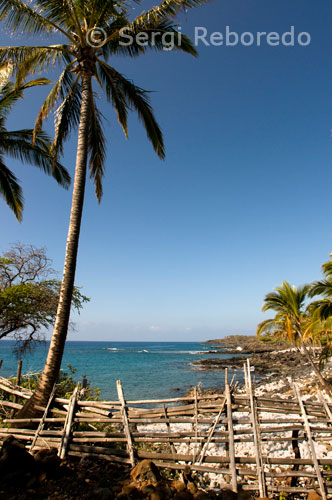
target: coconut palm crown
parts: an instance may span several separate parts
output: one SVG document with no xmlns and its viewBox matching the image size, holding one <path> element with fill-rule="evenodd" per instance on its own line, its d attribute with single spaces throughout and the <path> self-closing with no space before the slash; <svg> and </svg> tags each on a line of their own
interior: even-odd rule
<svg viewBox="0 0 332 500">
<path fill-rule="evenodd" d="M 66 169 L 54 159 L 50 153 L 50 146 L 51 142 L 46 133 L 40 130 L 35 135 L 34 144 L 32 144 L 32 139 L 34 134 L 32 129 L 25 129 L 10 131 L 6 128 L 6 121 L 10 112 L 15 104 L 24 97 L 24 91 L 29 88 L 38 85 L 47 85 L 49 81 L 42 78 L 38 79 L 16 86 L 10 81 L 8 76 L 2 78 L 0 82 L 0 194 L 11 209 L 15 215 L 18 221 L 22 221 L 23 204 L 23 194 L 22 189 L 16 176 L 8 167 L 4 161 L 7 156 L 20 160 L 24 163 L 28 163 L 37 166 L 47 174 L 53 176 L 57 181 L 61 185 L 68 188 L 70 181 L 70 177 Z"/>
<path fill-rule="evenodd" d="M 276 314 L 274 318 L 265 320 L 260 323 L 257 328 L 257 335 L 261 335 L 265 333 L 272 335 L 283 340 L 287 340 L 291 343 L 298 343 L 300 339 L 298 335 L 302 328 L 302 325 L 307 322 L 307 316 L 305 308 L 305 304 L 310 288 L 309 284 L 298 287 L 290 285 L 287 281 L 283 281 L 282 285 L 275 288 L 273 292 L 269 293 L 265 296 L 262 311 L 274 310 Z"/>
<path fill-rule="evenodd" d="M 127 122 L 128 112 L 132 110 L 136 111 L 158 156 L 164 159 L 165 153 L 162 133 L 153 114 L 148 93 L 121 74 L 110 63 L 114 56 L 123 55 L 135 58 L 150 49 L 161 51 L 170 48 L 169 40 L 173 41 L 174 49 L 196 56 L 196 50 L 190 39 L 179 32 L 174 21 L 179 12 L 201 5 L 207 0 L 163 0 L 160 5 L 143 12 L 136 19 L 131 19 L 133 3 L 129 0 L 35 0 L 31 2 L 19 0 L 0 0 L 0 20 L 12 31 L 29 32 L 34 35 L 48 36 L 55 33 L 62 43 L 47 45 L 0 48 L 0 63 L 10 61 L 17 69 L 18 83 L 29 74 L 33 75 L 56 65 L 61 66 L 61 73 L 41 108 L 35 124 L 35 138 L 49 112 L 55 110 L 55 135 L 51 151 L 56 156 L 63 151 L 64 141 L 74 128 L 78 128 L 78 141 L 71 213 L 67 240 L 65 261 L 58 310 L 48 355 L 39 386 L 24 408 L 19 412 L 18 417 L 26 417 L 35 414 L 35 405 L 44 405 L 48 400 L 59 373 L 67 334 L 75 274 L 84 197 L 87 168 L 94 183 L 97 200 L 101 200 L 106 150 L 106 142 L 103 130 L 102 116 L 96 104 L 95 88 L 104 92 L 108 101 L 114 108 L 126 136 L 128 132 Z M 128 39 L 123 36 L 124 32 L 132 36 L 131 43 L 126 43 Z"/>
<path fill-rule="evenodd" d="M 267 334 L 279 339 L 287 340 L 294 345 L 300 345 L 302 350 L 315 374 L 320 383 L 331 396 L 332 394 L 331 388 L 323 377 L 318 366 L 315 362 L 314 357 L 308 348 L 306 344 L 314 339 L 314 330 L 318 328 L 321 333 L 325 327 L 320 320 L 317 320 L 310 315 L 310 306 L 307 308 L 305 303 L 312 287 L 307 284 L 299 287 L 291 286 L 287 281 L 283 281 L 281 286 L 276 287 L 274 291 L 265 296 L 262 311 L 274 310 L 276 314 L 274 318 L 265 320 L 258 325 L 257 330 L 257 335 Z"/>
<path fill-rule="evenodd" d="M 165 154 L 162 133 L 155 119 L 150 105 L 148 92 L 137 86 L 109 64 L 108 60 L 117 55 L 137 56 L 145 53 L 148 49 L 163 50 L 167 49 L 166 34 L 174 40 L 174 50 L 179 50 L 197 56 L 196 50 L 189 38 L 179 32 L 172 20 L 181 10 L 202 4 L 206 0 L 165 0 L 158 6 L 144 12 L 131 22 L 129 18 L 132 7 L 127 0 L 113 1 L 105 0 L 35 0 L 32 4 L 19 0 L 0 0 L 0 18 L 10 30 L 26 31 L 36 34 L 49 34 L 56 33 L 62 37 L 66 43 L 42 46 L 6 47 L 0 48 L 0 64 L 9 60 L 19 69 L 17 75 L 19 80 L 29 74 L 33 74 L 48 70 L 50 66 L 58 65 L 62 67 L 61 75 L 53 87 L 39 112 L 35 126 L 35 134 L 39 131 L 44 120 L 52 110 L 56 110 L 55 137 L 52 147 L 55 154 L 62 152 L 63 143 L 73 127 L 77 127 L 79 123 L 83 89 L 89 93 L 89 105 L 88 150 L 90 175 L 94 182 L 96 195 L 100 202 L 102 194 L 102 178 L 104 173 L 105 153 L 105 138 L 103 132 L 101 113 L 98 109 L 92 87 L 92 79 L 106 94 L 107 100 L 114 106 L 118 119 L 126 136 L 128 136 L 127 118 L 129 110 L 135 110 L 143 123 L 149 139 L 159 157 L 164 158 Z M 124 34 L 130 34 L 133 42 L 128 44 Z M 145 38 L 144 44 L 135 38 L 137 34 Z"/>
</svg>

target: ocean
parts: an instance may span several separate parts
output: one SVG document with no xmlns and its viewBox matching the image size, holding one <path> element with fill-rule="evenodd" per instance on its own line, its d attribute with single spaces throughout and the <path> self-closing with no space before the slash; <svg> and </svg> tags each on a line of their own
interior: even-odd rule
<svg viewBox="0 0 332 500">
<path fill-rule="evenodd" d="M 76 368 L 75 379 L 82 380 L 83 375 L 87 377 L 90 385 L 99 388 L 101 392 L 101 399 L 117 400 L 116 385 L 116 380 L 121 379 L 126 399 L 131 400 L 135 399 L 164 398 L 182 396 L 190 388 L 201 382 L 203 388 L 222 387 L 224 380 L 224 371 L 201 371 L 190 363 L 208 356 L 220 358 L 228 356 L 224 354 L 209 354 L 203 353 L 211 349 L 212 345 L 206 345 L 195 342 L 108 342 L 79 341 L 67 341 L 62 366 L 67 371 L 67 363 Z M 37 346 L 34 352 L 23 355 L 23 373 L 35 373 L 42 369 L 46 358 L 48 343 L 44 343 Z M 3 361 L 0 375 L 5 377 L 15 375 L 18 359 L 13 353 L 14 341 L 1 341 L 0 346 L 0 357 Z"/>
</svg>

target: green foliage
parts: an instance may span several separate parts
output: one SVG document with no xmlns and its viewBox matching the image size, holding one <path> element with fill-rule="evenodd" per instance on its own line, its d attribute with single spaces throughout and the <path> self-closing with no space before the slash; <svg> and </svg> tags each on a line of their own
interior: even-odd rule
<svg viewBox="0 0 332 500">
<path fill-rule="evenodd" d="M 56 390 L 56 397 L 66 398 L 69 399 L 73 392 L 75 387 L 82 381 L 75 379 L 75 374 L 78 370 L 71 365 L 67 363 L 67 370 L 61 370 Z M 20 384 L 23 387 L 27 388 L 33 392 L 36 388 L 39 382 L 42 373 L 38 373 L 27 377 L 23 378 Z M 88 384 L 84 393 L 84 400 L 89 401 L 100 401 L 100 389 L 96 387 L 92 387 Z M 12 379 L 13 383 L 16 383 L 16 378 Z"/>
<path fill-rule="evenodd" d="M 332 466 L 330 465 L 324 465 L 323 468 L 324 471 L 332 471 Z M 331 476 L 327 476 L 325 480 L 328 482 L 332 481 L 332 477 Z"/>
<path fill-rule="evenodd" d="M 264 303 L 262 309 L 264 311 L 272 310 L 276 313 L 274 318 L 265 320 L 260 323 L 257 328 L 257 336 L 265 335 L 265 339 L 268 337 L 287 341 L 293 345 L 299 343 L 302 331 L 308 320 L 308 316 L 306 311 L 305 304 L 310 288 L 309 284 L 297 288 L 284 281 L 281 286 L 276 287 L 274 291 L 266 295 L 264 299 Z"/>
<path fill-rule="evenodd" d="M 61 282 L 55 279 L 48 279 L 54 272 L 50 265 L 50 261 L 47 257 L 44 249 L 38 249 L 30 245 L 16 244 L 0 258 L 0 339 L 6 337 L 13 337 L 18 343 L 18 349 L 23 350 L 32 348 L 35 341 L 43 338 L 40 332 L 42 328 L 49 328 L 55 321 Z M 79 312 L 85 302 L 89 301 L 88 297 L 82 295 L 78 287 L 74 287 L 72 307 Z"/>
<path fill-rule="evenodd" d="M 22 189 L 16 177 L 10 169 L 6 166 L 4 159 L 6 155 L 24 162 L 37 166 L 47 174 L 53 176 L 57 181 L 61 185 L 68 188 L 70 181 L 70 177 L 66 169 L 59 163 L 55 159 L 50 152 L 50 146 L 51 142 L 48 136 L 41 130 L 36 134 L 34 144 L 32 144 L 33 130 L 29 129 L 10 131 L 6 130 L 6 122 L 8 115 L 16 103 L 23 98 L 25 90 L 33 86 L 40 85 L 46 85 L 51 82 L 43 78 L 39 78 L 27 83 L 22 82 L 15 86 L 9 79 L 10 70 L 11 66 L 7 64 L 0 66 L 0 194 L 14 213 L 17 219 L 21 222 L 23 207 L 23 196 Z"/>
<path fill-rule="evenodd" d="M 179 470 L 163 468 L 161 466 L 159 469 L 161 475 L 164 479 L 169 481 L 178 480 L 180 479 L 180 472 Z"/>
</svg>

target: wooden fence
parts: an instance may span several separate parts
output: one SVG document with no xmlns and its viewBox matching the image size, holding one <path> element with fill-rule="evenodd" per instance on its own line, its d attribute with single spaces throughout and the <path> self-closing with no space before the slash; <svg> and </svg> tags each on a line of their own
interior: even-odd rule
<svg viewBox="0 0 332 500">
<path fill-rule="evenodd" d="M 1 399 L 0 406 L 9 418 L 2 419 L 5 426 L 0 427 L 0 442 L 10 434 L 25 442 L 27 448 L 31 451 L 47 447 L 56 447 L 61 458 L 66 456 L 93 457 L 131 466 L 141 459 L 151 459 L 160 467 L 179 470 L 189 467 L 198 473 L 210 473 L 217 477 L 219 486 L 237 492 L 239 488 L 258 492 L 261 498 L 281 492 L 291 493 L 300 498 L 313 488 L 325 499 L 332 498 L 332 458 L 326 457 L 326 446 L 332 450 L 332 406 L 318 390 L 316 401 L 302 395 L 297 385 L 293 383 L 293 395 L 287 399 L 255 395 L 249 362 L 244 367 L 246 384 L 244 393 L 238 390 L 234 378 L 229 383 L 226 369 L 224 391 L 213 395 L 203 395 L 195 387 L 190 396 L 176 398 L 126 401 L 121 382 L 117 380 L 118 401 L 84 401 L 84 390 L 76 388 L 70 399 L 56 398 L 54 390 L 46 407 L 37 407 L 42 413 L 42 418 L 24 419 L 12 419 L 12 413 L 22 407 L 17 398 L 29 399 L 31 391 L 13 385 L 8 379 L 0 378 L 0 392 L 12 395 L 12 400 Z M 9 427 L 19 423 L 21 428 Z"/>
</svg>

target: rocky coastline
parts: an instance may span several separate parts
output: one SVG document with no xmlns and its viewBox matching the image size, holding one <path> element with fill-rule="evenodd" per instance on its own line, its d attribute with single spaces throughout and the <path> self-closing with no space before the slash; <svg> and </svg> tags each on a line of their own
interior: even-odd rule
<svg viewBox="0 0 332 500">
<path fill-rule="evenodd" d="M 240 352 L 243 354 L 248 354 L 270 352 L 287 349 L 289 348 L 289 344 L 283 342 L 262 340 L 255 336 L 245 335 L 231 335 L 221 339 L 209 340 L 201 344 L 207 345 L 213 345 L 213 351 L 204 351 L 207 352 L 224 352 L 228 354 L 237 354 Z"/>
<path fill-rule="evenodd" d="M 309 376 L 311 372 L 311 367 L 299 349 L 290 347 L 288 344 L 280 342 L 262 342 L 255 336 L 234 335 L 220 339 L 208 341 L 203 344 L 213 345 L 213 349 L 207 353 L 209 354 L 222 353 L 228 356 L 223 358 L 211 357 L 197 360 L 192 363 L 195 369 L 204 370 L 223 370 L 227 368 L 232 372 L 242 372 L 244 364 L 249 357 L 251 366 L 256 376 L 257 381 L 260 385 L 283 379 L 283 380 L 292 379 Z"/>
</svg>

